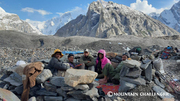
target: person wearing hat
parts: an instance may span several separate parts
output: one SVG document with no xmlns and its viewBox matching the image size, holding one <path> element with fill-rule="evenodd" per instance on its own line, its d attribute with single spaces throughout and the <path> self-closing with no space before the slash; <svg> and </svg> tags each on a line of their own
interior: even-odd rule
<svg viewBox="0 0 180 101">
<path fill-rule="evenodd" d="M 81 55 L 80 62 L 82 65 L 84 62 L 85 68 L 85 69 L 93 71 L 95 71 L 95 67 L 93 66 L 95 66 L 95 62 L 94 57 L 90 54 L 88 49 L 86 49 L 84 50 L 84 54 L 82 57 Z"/>
<path fill-rule="evenodd" d="M 119 84 L 120 75 L 119 77 L 119 75 L 121 70 L 123 66 L 123 61 L 126 61 L 131 60 L 128 55 L 127 53 L 126 53 L 122 55 L 122 60 L 120 64 L 119 62 L 119 66 L 118 64 L 117 68 L 113 69 L 115 68 L 110 64 L 109 63 L 105 66 L 104 67 L 102 70 L 102 72 L 104 76 L 104 78 L 99 80 L 99 84 L 104 84 L 108 82 L 109 81 L 115 84 Z"/>
<path fill-rule="evenodd" d="M 64 63 L 59 59 L 63 57 L 63 56 L 62 52 L 58 49 L 56 49 L 52 55 L 52 57 L 47 67 L 50 69 L 53 75 L 57 75 L 58 71 L 58 70 L 65 71 L 70 68 L 69 66 L 64 64 Z"/>
<path fill-rule="evenodd" d="M 70 53 L 68 56 L 68 60 L 67 63 L 69 63 L 70 67 L 74 68 L 75 69 L 84 69 L 85 65 L 84 67 L 84 64 L 75 64 L 74 61 L 74 54 Z"/>
</svg>

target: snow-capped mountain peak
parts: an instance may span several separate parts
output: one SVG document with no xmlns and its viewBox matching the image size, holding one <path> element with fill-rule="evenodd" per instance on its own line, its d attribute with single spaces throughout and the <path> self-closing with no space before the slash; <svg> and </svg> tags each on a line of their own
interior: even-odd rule
<svg viewBox="0 0 180 101">
<path fill-rule="evenodd" d="M 28 19 L 26 21 L 34 26 L 40 31 L 44 34 L 47 35 L 54 35 L 57 31 L 59 29 L 65 25 L 70 21 L 74 19 L 79 15 L 81 14 L 85 14 L 87 12 L 85 11 L 81 8 L 77 8 L 79 7 L 75 8 L 75 10 L 66 12 L 65 13 L 61 13 L 58 17 L 53 17 L 52 19 L 42 22 L 36 21 L 32 21 Z"/>
<path fill-rule="evenodd" d="M 45 23 L 41 23 L 37 25 L 33 25 L 36 26 L 36 28 L 40 30 L 43 34 L 48 35 L 54 35 L 58 29 L 65 25 L 67 23 L 72 20 L 71 14 L 69 13 L 64 13 L 66 14 L 61 15 L 63 16 L 55 17 L 49 20 L 44 22 Z M 30 21 L 29 23 L 31 23 Z"/>
<path fill-rule="evenodd" d="M 5 13 L 6 13 L 5 10 L 0 7 L 0 14 Z"/>
<path fill-rule="evenodd" d="M 180 7 L 180 0 L 179 2 L 173 5 L 170 10 L 165 10 L 160 14 L 159 15 L 154 13 L 152 13 L 148 16 L 150 16 L 155 19 L 160 21 L 166 25 L 174 29 L 179 32 L 180 32 L 180 9 L 179 11 Z"/>
<path fill-rule="evenodd" d="M 157 18 L 161 15 L 155 12 L 153 12 L 149 14 L 149 16 L 155 19 L 159 19 Z"/>
<path fill-rule="evenodd" d="M 4 9 L 0 7 L 0 30 L 14 30 L 22 32 L 29 34 L 29 33 L 34 34 L 43 34 L 39 31 L 34 27 L 26 22 L 21 20 L 17 14 L 9 13 L 7 13 Z"/>
</svg>

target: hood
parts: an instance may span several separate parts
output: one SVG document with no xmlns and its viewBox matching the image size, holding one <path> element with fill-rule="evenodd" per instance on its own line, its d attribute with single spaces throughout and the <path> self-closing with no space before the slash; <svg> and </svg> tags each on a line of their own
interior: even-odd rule
<svg viewBox="0 0 180 101">
<path fill-rule="evenodd" d="M 98 51 L 98 53 L 102 53 L 103 54 L 103 58 L 106 57 L 106 51 L 102 49 Z"/>
<path fill-rule="evenodd" d="M 102 64 L 101 62 L 101 68 L 103 69 L 106 64 L 109 63 L 111 64 L 110 60 L 107 58 L 106 59 L 106 54 L 105 50 L 101 49 L 101 51 L 100 49 L 98 53 L 102 53 L 103 55 L 103 59 L 101 59 Z M 99 58 L 99 56 L 96 61 L 96 64 L 98 64 Z"/>
</svg>

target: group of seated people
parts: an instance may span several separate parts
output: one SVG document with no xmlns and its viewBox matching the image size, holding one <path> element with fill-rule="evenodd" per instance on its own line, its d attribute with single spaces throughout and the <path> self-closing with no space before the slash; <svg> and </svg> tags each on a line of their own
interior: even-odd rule
<svg viewBox="0 0 180 101">
<path fill-rule="evenodd" d="M 65 64 L 59 59 L 63 57 L 63 56 L 62 52 L 58 49 L 56 49 L 52 55 L 52 58 L 49 63 L 47 67 L 51 70 L 52 74 L 55 75 L 59 72 L 57 71 L 66 71 L 68 69 L 84 69 L 93 71 L 98 73 L 99 83 L 102 84 L 109 82 L 112 82 L 116 84 L 119 84 L 119 74 L 121 70 L 123 65 L 123 61 L 127 60 L 131 60 L 130 59 L 127 53 L 123 54 L 122 57 L 122 61 L 115 69 L 112 65 L 111 62 L 106 56 L 106 51 L 102 49 L 100 51 L 99 49 L 98 55 L 96 61 L 94 58 L 90 53 L 88 49 L 85 49 L 84 51 L 84 55 L 80 57 L 80 63 L 78 64 L 74 63 L 74 54 L 70 54 L 68 55 L 68 59 L 67 64 L 68 62 L 69 66 Z"/>
</svg>

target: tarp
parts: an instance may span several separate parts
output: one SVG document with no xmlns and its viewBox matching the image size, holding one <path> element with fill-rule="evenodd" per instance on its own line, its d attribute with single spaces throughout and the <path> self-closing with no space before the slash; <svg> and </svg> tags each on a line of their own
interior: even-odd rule
<svg viewBox="0 0 180 101">
<path fill-rule="evenodd" d="M 66 54 L 71 54 L 69 53 L 76 54 L 83 54 L 85 52 L 83 51 L 64 51 L 61 53 Z"/>
</svg>

